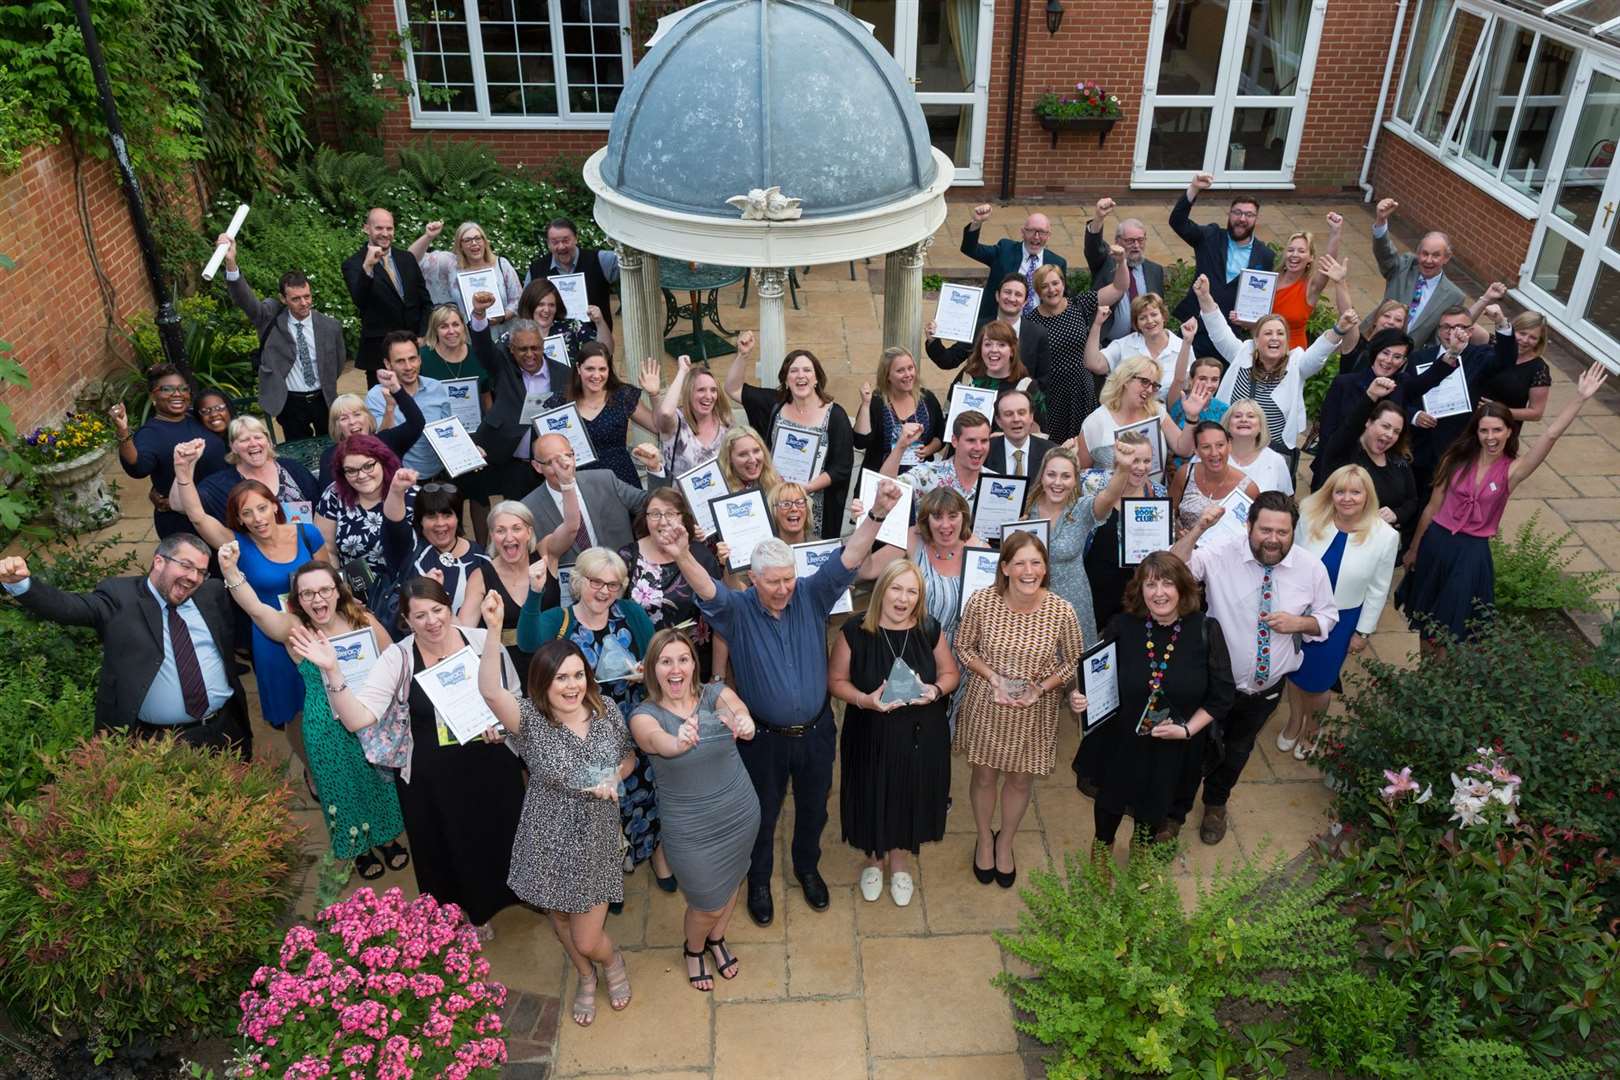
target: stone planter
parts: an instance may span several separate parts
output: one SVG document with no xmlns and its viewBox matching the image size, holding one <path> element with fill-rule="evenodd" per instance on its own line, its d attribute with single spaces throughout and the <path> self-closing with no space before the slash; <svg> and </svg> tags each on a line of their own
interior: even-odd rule
<svg viewBox="0 0 1620 1080">
<path fill-rule="evenodd" d="M 1059 133 L 1073 131 L 1098 133 L 1098 147 L 1102 147 L 1108 134 L 1118 121 L 1118 117 L 1078 117 L 1060 118 L 1036 114 L 1041 127 L 1051 133 L 1052 147 L 1056 149 Z"/>
<path fill-rule="evenodd" d="M 50 515 L 59 526 L 74 533 L 105 527 L 119 516 L 119 506 L 108 489 L 104 475 L 105 467 L 115 447 L 107 445 L 70 460 L 36 465 L 35 473 Z"/>
</svg>

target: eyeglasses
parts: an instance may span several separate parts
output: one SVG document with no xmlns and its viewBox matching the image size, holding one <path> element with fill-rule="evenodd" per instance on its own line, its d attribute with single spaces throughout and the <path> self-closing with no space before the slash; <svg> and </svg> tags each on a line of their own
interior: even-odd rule
<svg viewBox="0 0 1620 1080">
<path fill-rule="evenodd" d="M 1155 391 L 1161 388 L 1161 384 L 1144 376 L 1133 376 L 1131 381 L 1141 383 L 1145 386 Z"/>
<path fill-rule="evenodd" d="M 230 406 L 223 404 L 199 407 L 198 412 L 200 416 L 228 415 L 230 411 Z"/>
<path fill-rule="evenodd" d="M 599 592 L 604 592 L 616 590 L 620 587 L 621 582 L 614 580 L 604 580 L 588 576 L 582 580 L 584 580 L 588 587 L 594 591 Z"/>
<path fill-rule="evenodd" d="M 1229 211 L 1229 217 L 1248 220 L 1258 219 L 1258 211 L 1253 211 L 1233 209 Z"/>
<path fill-rule="evenodd" d="M 327 600 L 336 595 L 337 591 L 336 587 L 329 585 L 323 587 L 307 589 L 300 589 L 297 594 L 300 601 L 308 602 L 314 600 Z"/>
<path fill-rule="evenodd" d="M 451 484 L 438 482 L 434 482 L 421 485 L 420 490 L 423 493 L 443 493 L 451 495 L 459 495 L 459 491 L 457 487 Z"/>
<path fill-rule="evenodd" d="M 650 510 L 646 512 L 646 516 L 649 521 L 677 521 L 681 520 L 682 516 L 681 512 L 677 510 Z"/>
<path fill-rule="evenodd" d="M 778 500 L 776 505 L 780 509 L 804 509 L 807 505 L 807 500 L 802 499 L 786 499 Z"/>
<path fill-rule="evenodd" d="M 1050 229 L 1039 229 L 1026 227 L 1022 229 L 1024 235 L 1037 237 L 1050 235 Z"/>
<path fill-rule="evenodd" d="M 177 385 L 159 385 L 153 389 L 153 393 L 164 396 L 184 396 L 190 394 L 190 387 L 184 384 Z"/>
<path fill-rule="evenodd" d="M 187 560 L 159 554 L 156 557 L 173 564 L 188 572 L 198 574 L 206 574 L 206 567 L 197 565 Z"/>
<path fill-rule="evenodd" d="M 375 460 L 369 460 L 365 464 L 355 467 L 344 466 L 342 470 L 344 476 L 351 479 L 359 477 L 371 472 L 379 467 L 379 462 Z"/>
</svg>

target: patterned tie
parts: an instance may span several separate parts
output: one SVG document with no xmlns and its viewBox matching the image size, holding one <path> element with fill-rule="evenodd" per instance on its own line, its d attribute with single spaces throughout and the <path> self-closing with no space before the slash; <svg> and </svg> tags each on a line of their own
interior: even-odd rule
<svg viewBox="0 0 1620 1080">
<path fill-rule="evenodd" d="M 388 277 L 396 291 L 403 297 L 403 289 L 391 252 L 383 257 L 383 266 Z"/>
<path fill-rule="evenodd" d="M 1266 616 L 1271 613 L 1273 604 L 1272 580 L 1273 568 L 1267 565 L 1263 570 L 1258 613 L 1257 648 L 1254 679 L 1256 690 L 1263 689 L 1269 681 L 1271 630 L 1265 620 Z"/>
<path fill-rule="evenodd" d="M 1015 449 L 1013 453 L 1013 474 L 1016 476 L 1024 476 L 1024 451 L 1021 449 Z"/>
<path fill-rule="evenodd" d="M 209 700 L 205 683 L 189 629 L 177 607 L 171 604 L 165 604 L 167 623 L 178 676 L 187 715 L 194 720 L 200 720 L 208 713 Z"/>
<path fill-rule="evenodd" d="M 576 547 L 582 552 L 592 546 L 588 530 L 582 513 L 580 525 L 576 531 L 574 542 Z"/>
<path fill-rule="evenodd" d="M 298 365 L 305 385 L 320 388 L 312 352 L 301 321 L 294 320 L 295 341 Z"/>
<path fill-rule="evenodd" d="M 1035 289 L 1034 276 L 1035 270 L 1041 265 L 1041 259 L 1039 255 L 1030 255 L 1025 263 L 1024 276 L 1027 288 L 1026 293 L 1026 300 L 1022 311 L 1025 316 L 1034 311 L 1038 303 Z"/>
<path fill-rule="evenodd" d="M 1426 280 L 1423 276 L 1419 275 L 1416 281 L 1409 305 L 1409 324 L 1417 319 L 1426 287 Z"/>
</svg>

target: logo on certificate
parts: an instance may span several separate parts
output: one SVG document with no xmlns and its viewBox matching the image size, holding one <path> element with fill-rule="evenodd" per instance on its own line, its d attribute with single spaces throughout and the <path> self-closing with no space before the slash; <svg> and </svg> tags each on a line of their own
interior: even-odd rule
<svg viewBox="0 0 1620 1080">
<path fill-rule="evenodd" d="M 465 385 L 446 385 L 447 396 L 452 399 L 470 400 L 470 387 Z"/>
<path fill-rule="evenodd" d="M 1134 507 L 1133 520 L 1139 523 L 1156 523 L 1159 519 L 1159 515 L 1156 508 L 1152 506 L 1139 506 Z"/>
<path fill-rule="evenodd" d="M 794 451 L 801 451 L 807 448 L 809 441 L 807 437 L 795 436 L 788 432 L 785 437 L 788 448 Z"/>
<path fill-rule="evenodd" d="M 447 439 L 454 437 L 456 430 L 454 425 L 434 426 L 434 433 L 437 437 Z"/>
<path fill-rule="evenodd" d="M 464 683 L 469 676 L 465 667 L 458 667 L 453 670 L 435 673 L 441 687 L 449 687 Z"/>
<path fill-rule="evenodd" d="M 745 502 L 738 503 L 728 503 L 726 507 L 727 517 L 734 520 L 752 518 L 753 504 Z"/>
<path fill-rule="evenodd" d="M 1000 484 L 992 481 L 990 485 L 990 493 L 993 498 L 1004 499 L 1010 499 L 1014 498 L 1017 492 L 1017 486 L 1012 484 Z"/>
<path fill-rule="evenodd" d="M 975 302 L 976 298 L 972 294 L 955 291 L 950 291 L 945 294 L 945 300 L 953 306 L 965 308 L 969 306 L 970 302 Z"/>
<path fill-rule="evenodd" d="M 715 479 L 714 474 L 709 473 L 693 476 L 689 482 L 693 490 L 700 491 L 706 490 L 712 487 Z"/>
<path fill-rule="evenodd" d="M 805 551 L 805 561 L 812 567 L 818 568 L 824 565 L 836 555 L 840 554 L 841 549 L 831 548 L 824 551 Z"/>
<path fill-rule="evenodd" d="M 1266 289 L 1268 282 L 1268 278 L 1261 276 L 1257 276 L 1250 274 L 1248 280 L 1248 287 Z"/>
<path fill-rule="evenodd" d="M 998 561 L 998 557 L 993 554 L 979 554 L 977 564 L 978 572 L 982 574 L 994 574 L 996 570 Z"/>
<path fill-rule="evenodd" d="M 361 643 L 357 642 L 351 644 L 339 645 L 333 645 L 336 660 L 340 663 L 351 662 L 360 659 L 363 647 Z"/>
<path fill-rule="evenodd" d="M 550 417 L 546 418 L 546 425 L 549 432 L 563 433 L 568 431 L 571 426 L 569 419 L 565 416 L 563 417 Z"/>
<path fill-rule="evenodd" d="M 1095 675 L 1101 674 L 1107 672 L 1110 668 L 1109 656 L 1104 655 L 1091 658 L 1089 673 Z"/>
</svg>

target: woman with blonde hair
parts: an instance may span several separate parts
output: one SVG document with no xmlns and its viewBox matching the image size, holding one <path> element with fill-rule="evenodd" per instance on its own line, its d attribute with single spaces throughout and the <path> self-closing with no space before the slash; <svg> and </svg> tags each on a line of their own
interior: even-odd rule
<svg viewBox="0 0 1620 1080">
<path fill-rule="evenodd" d="M 910 903 L 914 888 L 905 853 L 918 854 L 921 844 L 943 838 L 950 790 L 950 736 L 946 706 L 961 677 L 949 643 L 938 623 L 928 617 L 923 573 L 915 562 L 902 558 L 889 564 L 877 581 L 864 619 L 846 621 L 834 643 L 827 672 L 830 693 L 847 704 L 841 731 L 841 818 L 843 839 L 867 856 L 859 881 L 863 901 L 877 901 L 887 871 L 892 901 L 903 907 Z M 916 685 L 905 695 L 890 694 L 892 676 L 907 671 L 915 676 Z"/>
<path fill-rule="evenodd" d="M 684 354 L 677 358 L 676 372 L 666 392 L 657 398 L 654 418 L 662 449 L 666 474 L 670 480 L 712 460 L 718 455 L 721 442 L 734 425 L 732 407 L 719 382 L 706 365 L 693 367 L 690 357 Z M 745 330 L 739 337 L 738 352 L 752 348 L 753 332 Z"/>
<path fill-rule="evenodd" d="M 1080 435 L 1065 445 L 1074 451 L 1082 467 L 1110 468 L 1116 432 L 1156 417 L 1162 444 L 1172 453 L 1190 457 L 1194 451 L 1190 429 L 1179 426 L 1165 408 L 1159 394 L 1164 376 L 1158 362 L 1145 355 L 1138 355 L 1125 360 L 1110 374 L 1100 395 L 1101 405 L 1083 422 Z M 1189 425 L 1196 423 L 1208 398 L 1196 390 L 1188 392 L 1182 399 Z"/>
<path fill-rule="evenodd" d="M 778 537 L 790 544 L 806 543 L 818 538 L 812 532 L 809 511 L 809 495 L 801 484 L 783 481 L 766 495 L 767 506 L 777 530 Z"/>
<path fill-rule="evenodd" d="M 775 468 L 765 441 L 753 427 L 743 424 L 730 428 L 721 441 L 717 455 L 722 474 L 729 491 L 734 492 L 753 486 L 759 486 L 767 495 L 783 482 Z"/>
<path fill-rule="evenodd" d="M 1329 239 L 1325 253 L 1318 259 L 1311 232 L 1303 231 L 1292 233 L 1283 244 L 1272 309 L 1274 313 L 1282 316 L 1287 324 L 1289 348 L 1306 348 L 1307 325 L 1322 293 L 1331 281 L 1336 284 L 1340 311 L 1350 308 L 1348 292 L 1344 285 L 1347 268 L 1338 258 L 1342 235 L 1343 218 L 1336 212 L 1328 212 Z"/>
<path fill-rule="evenodd" d="M 1245 474 L 1261 491 L 1278 490 L 1291 495 L 1295 489 L 1294 477 L 1287 459 L 1269 446 L 1269 434 L 1264 413 L 1259 403 L 1252 399 L 1244 398 L 1233 402 L 1221 421 L 1229 434 L 1228 460 Z"/>
<path fill-rule="evenodd" d="M 534 650 L 519 647 L 516 638 L 520 613 L 532 593 L 539 603 L 557 604 L 559 591 L 541 554 L 532 511 L 524 503 L 508 500 L 496 503 L 490 510 L 488 518 L 489 535 L 488 560 L 479 562 L 468 572 L 465 592 L 456 617 L 461 626 L 477 626 L 481 618 L 484 597 L 489 592 L 499 592 L 503 601 L 505 622 L 501 637 L 519 674 L 521 690 L 526 690 L 526 675 Z"/>
<path fill-rule="evenodd" d="M 866 460 L 880 462 L 887 457 L 905 424 L 914 422 L 922 428 L 916 444 L 900 459 L 901 475 L 937 452 L 943 447 L 944 415 L 937 397 L 929 390 L 919 385 L 917 363 L 909 350 L 895 345 L 883 350 L 873 382 L 862 384 L 861 404 L 853 421 L 854 445 L 866 452 Z"/>
<path fill-rule="evenodd" d="M 402 461 L 406 451 L 421 437 L 426 420 L 413 396 L 402 389 L 395 374 L 385 367 L 376 371 L 377 385 L 383 386 L 386 399 L 397 418 L 392 426 L 379 430 L 362 396 L 348 393 L 337 395 L 328 410 L 328 435 L 334 445 L 322 455 L 318 481 L 322 493 L 336 479 L 334 462 L 337 444 L 354 435 L 364 434 L 376 436 Z"/>
<path fill-rule="evenodd" d="M 1381 517 L 1372 478 L 1360 465 L 1349 464 L 1334 470 L 1322 487 L 1301 502 L 1296 544 L 1320 558 L 1332 583 L 1340 621 L 1328 638 L 1302 644 L 1302 665 L 1286 677 L 1290 716 L 1277 738 L 1278 749 L 1304 761 L 1316 748 L 1318 717 L 1325 710 L 1347 655 L 1364 651 L 1368 639 L 1376 629 L 1387 598 L 1400 545 L 1400 534 Z"/>
<path fill-rule="evenodd" d="M 1544 316 L 1535 311 L 1525 311 L 1515 318 L 1512 323 L 1518 351 L 1517 361 L 1514 367 L 1501 371 L 1486 383 L 1481 393 L 1482 398 L 1498 402 L 1508 407 L 1515 422 L 1535 421 L 1543 418 L 1550 393 L 1551 380 L 1545 354 L 1548 337 L 1548 324 Z"/>
<path fill-rule="evenodd" d="M 226 468 L 216 470 L 196 482 L 193 492 L 202 510 L 216 521 L 223 521 L 232 491 L 244 481 L 255 480 L 266 488 L 271 498 L 283 505 L 307 501 L 312 515 L 313 505 L 324 489 L 317 486 L 316 478 L 297 459 L 278 457 L 266 423 L 258 416 L 242 415 L 232 420 L 227 430 Z M 178 477 L 168 493 L 171 508 L 180 510 L 182 494 Z"/>
<path fill-rule="evenodd" d="M 495 268 L 500 286 L 499 299 L 505 313 L 500 320 L 491 320 L 492 332 L 497 334 L 499 325 L 514 317 L 522 291 L 521 278 L 507 259 L 496 255 L 482 227 L 473 221 L 463 222 L 456 230 L 449 250 L 429 252 L 429 247 L 443 233 L 443 221 L 430 221 L 409 249 L 417 259 L 432 300 L 437 305 L 450 305 L 460 310 L 463 303 L 457 277 L 463 271 Z M 465 319 L 470 313 L 462 311 Z"/>
</svg>

